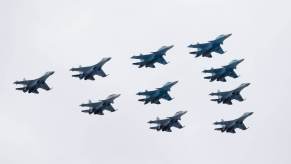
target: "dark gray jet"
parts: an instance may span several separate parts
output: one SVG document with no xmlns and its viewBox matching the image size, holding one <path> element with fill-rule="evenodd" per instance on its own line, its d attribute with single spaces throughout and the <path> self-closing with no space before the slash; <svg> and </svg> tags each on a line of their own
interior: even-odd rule
<svg viewBox="0 0 291 164">
<path fill-rule="evenodd" d="M 187 47 L 192 48 L 196 48 L 197 50 L 198 51 L 190 52 L 190 54 L 195 54 L 196 56 L 194 57 L 199 57 L 199 56 L 211 58 L 212 56 L 212 54 L 210 53 L 215 52 L 220 54 L 224 54 L 225 52 L 221 47 L 222 43 L 223 45 L 224 40 L 231 36 L 233 34 L 229 34 L 225 35 L 221 35 L 214 39 L 214 40 L 207 42 L 209 43 L 205 43 L 199 44 L 201 43 L 193 44 L 192 44 Z"/>
<path fill-rule="evenodd" d="M 138 92 L 137 95 L 142 95 L 147 97 L 138 100 L 144 102 L 144 104 L 148 104 L 150 102 L 152 104 L 160 104 L 160 99 L 164 99 L 169 101 L 173 99 L 168 93 L 171 89 L 171 87 L 175 85 L 178 81 L 174 81 L 176 82 L 168 82 L 164 85 L 162 87 L 158 88 L 155 90 L 151 91 L 147 91 L 147 90 L 144 92 Z"/>
<path fill-rule="evenodd" d="M 222 132 L 235 133 L 236 133 L 235 129 L 238 128 L 242 130 L 244 130 L 249 129 L 244 125 L 243 121 L 248 117 L 254 113 L 252 112 L 247 112 L 245 113 L 240 117 L 236 119 L 228 121 L 221 120 L 221 122 L 215 122 L 214 125 L 219 125 L 223 126 L 219 128 L 216 128 L 214 129 Z"/>
<path fill-rule="evenodd" d="M 155 63 L 159 63 L 165 65 L 169 63 L 162 57 L 165 56 L 167 51 L 174 47 L 173 45 L 170 46 L 164 46 L 162 47 L 158 50 L 149 54 L 144 54 L 146 55 L 141 54 L 138 56 L 133 56 L 130 58 L 134 59 L 138 59 L 141 61 L 139 62 L 133 63 L 133 65 L 138 65 L 139 68 L 144 67 L 142 66 L 153 68 L 155 68 Z"/>
<path fill-rule="evenodd" d="M 219 104 L 221 103 L 225 104 L 232 105 L 232 100 L 234 99 L 241 102 L 241 101 L 245 101 L 244 100 L 240 94 L 241 91 L 246 87 L 250 85 L 250 83 L 244 83 L 240 85 L 240 86 L 233 90 L 229 91 L 222 92 L 218 91 L 217 93 L 210 93 L 211 96 L 218 96 L 218 98 L 216 99 L 211 99 L 211 101 L 215 101 Z"/>
<path fill-rule="evenodd" d="M 238 78 L 238 76 L 235 72 L 234 69 L 236 69 L 237 65 L 243 61 L 245 60 L 243 59 L 239 60 L 235 60 L 231 61 L 228 65 L 223 66 L 220 68 L 215 68 L 217 69 L 210 68 L 212 69 L 201 71 L 204 73 L 211 73 L 211 76 L 207 76 L 203 78 L 208 79 L 210 79 L 210 82 L 215 81 L 215 80 L 218 81 L 226 82 L 226 79 L 224 79 L 228 76 L 234 78 Z"/>
<path fill-rule="evenodd" d="M 108 58 L 104 58 L 98 63 L 94 65 L 85 67 L 81 67 L 81 66 L 78 68 L 71 68 L 70 71 L 76 71 L 80 72 L 80 74 L 72 75 L 74 77 L 78 77 L 80 79 L 89 80 L 87 79 L 91 80 L 95 80 L 94 75 L 98 75 L 102 77 L 105 77 L 109 75 L 106 75 L 104 71 L 102 70 L 102 66 L 112 58 L 108 57 Z"/>
<path fill-rule="evenodd" d="M 44 74 L 44 75 L 39 78 L 32 80 L 25 80 L 25 79 L 22 81 L 15 81 L 14 84 L 17 84 L 24 85 L 24 87 L 16 88 L 16 90 L 22 90 L 25 94 L 25 92 L 38 94 L 39 93 L 38 90 L 39 88 L 49 91 L 47 90 L 51 90 L 51 88 L 46 84 L 46 80 L 53 74 L 54 74 L 54 71 L 50 71 L 52 72 L 48 72 Z"/>
<path fill-rule="evenodd" d="M 104 115 L 104 110 L 109 110 L 107 111 L 113 112 L 117 110 L 118 109 L 114 109 L 112 105 L 113 104 L 115 99 L 121 95 L 119 94 L 111 94 L 113 95 L 109 95 L 106 99 L 98 101 L 99 102 L 92 103 L 90 99 L 87 104 L 82 104 L 79 106 L 84 107 L 88 107 L 90 108 L 86 110 L 82 110 L 82 112 L 91 114 L 94 113 L 92 114 Z"/>
<path fill-rule="evenodd" d="M 178 112 L 174 115 L 175 116 L 164 118 L 166 119 L 159 119 L 159 117 L 156 118 L 158 119 L 151 121 L 150 121 L 147 123 L 153 124 L 157 124 L 157 126 L 151 127 L 150 128 L 150 129 L 154 129 L 158 131 L 163 130 L 161 131 L 172 132 L 171 127 L 175 127 L 179 129 L 183 128 L 184 126 L 181 125 L 179 121 L 180 119 L 181 121 L 181 116 L 187 113 L 187 111 L 180 111 Z"/>
</svg>

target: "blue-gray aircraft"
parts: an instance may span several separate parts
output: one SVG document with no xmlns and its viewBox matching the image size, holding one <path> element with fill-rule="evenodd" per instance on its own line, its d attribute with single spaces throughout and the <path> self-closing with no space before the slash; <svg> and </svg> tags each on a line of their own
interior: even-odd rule
<svg viewBox="0 0 291 164">
<path fill-rule="evenodd" d="M 218 98 L 216 99 L 211 99 L 211 101 L 216 101 L 217 103 L 221 103 L 225 104 L 232 105 L 232 100 L 234 99 L 241 102 L 241 101 L 245 101 L 244 100 L 241 95 L 240 92 L 246 87 L 250 85 L 250 83 L 244 83 L 240 85 L 240 86 L 233 90 L 229 91 L 222 92 L 218 91 L 217 93 L 210 93 L 211 96 L 218 96 Z"/>
<path fill-rule="evenodd" d="M 32 80 L 25 80 L 25 79 L 22 81 L 15 81 L 14 84 L 19 84 L 24 86 L 25 87 L 16 88 L 16 90 L 20 90 L 24 92 L 25 94 L 25 92 L 38 94 L 39 93 L 38 90 L 40 88 L 48 91 L 52 89 L 47 85 L 46 81 L 53 73 L 54 75 L 54 71 L 50 71 L 52 72 L 47 72 L 42 76 L 39 78 Z"/>
<path fill-rule="evenodd" d="M 160 99 L 164 99 L 169 101 L 173 99 L 168 93 L 171 89 L 171 87 L 175 85 L 178 81 L 174 81 L 176 82 L 168 82 L 164 85 L 162 87 L 158 88 L 155 90 L 151 91 L 147 91 L 147 90 L 144 92 L 138 92 L 137 95 L 142 95 L 147 97 L 138 100 L 144 102 L 144 104 L 149 104 L 147 103 L 156 104 L 160 104 Z"/>
<path fill-rule="evenodd" d="M 86 104 L 82 104 L 79 106 L 84 107 L 89 107 L 89 109 L 83 110 L 82 111 L 82 112 L 90 114 L 93 114 L 104 115 L 104 110 L 109 110 L 107 111 L 113 112 L 117 110 L 118 109 L 114 109 L 112 105 L 113 104 L 115 99 L 121 95 L 119 94 L 111 94 L 113 95 L 109 95 L 106 99 L 98 101 L 93 103 L 90 99 L 89 102 Z"/>
<path fill-rule="evenodd" d="M 152 52 L 149 54 L 144 54 L 146 55 L 141 54 L 137 56 L 133 56 L 130 58 L 134 59 L 138 59 L 141 61 L 139 62 L 133 63 L 133 65 L 138 65 L 139 68 L 146 66 L 145 67 L 155 68 L 155 63 L 159 63 L 165 65 L 169 63 L 162 57 L 165 56 L 167 51 L 174 47 L 173 45 L 169 46 L 164 46 L 159 49 L 159 50 Z"/>
<path fill-rule="evenodd" d="M 183 128 L 184 126 L 181 125 L 179 121 L 180 120 L 181 120 L 182 115 L 186 114 L 188 112 L 186 111 L 180 111 L 178 112 L 173 116 L 169 117 L 168 117 L 164 119 L 159 119 L 159 117 L 158 116 L 156 120 L 150 121 L 147 123 L 152 124 L 157 124 L 157 126 L 151 127 L 150 128 L 150 129 L 154 129 L 158 131 L 162 130 L 160 131 L 172 132 L 171 127 L 175 127 L 179 129 Z"/>
<path fill-rule="evenodd" d="M 198 51 L 190 52 L 190 54 L 195 54 L 196 56 L 194 57 L 199 57 L 199 56 L 211 58 L 212 56 L 212 52 L 215 52 L 220 54 L 224 54 L 225 52 L 221 47 L 222 43 L 223 45 L 224 40 L 231 36 L 233 34 L 229 34 L 225 35 L 220 35 L 216 38 L 214 40 L 208 41 L 210 42 L 199 44 L 201 43 L 193 44 L 192 44 L 187 47 L 192 48 L 196 48 L 197 50 Z"/>
<path fill-rule="evenodd" d="M 215 80 L 218 81 L 226 82 L 226 79 L 224 79 L 228 76 L 234 78 L 238 78 L 238 76 L 235 72 L 234 69 L 236 69 L 237 65 L 243 61 L 245 59 L 240 59 L 242 60 L 235 60 L 231 61 L 228 65 L 223 66 L 220 68 L 215 68 L 217 69 L 211 68 L 212 69 L 201 71 L 204 73 L 211 73 L 211 76 L 207 76 L 203 78 L 208 79 L 210 79 L 210 82 L 215 81 Z"/>
<path fill-rule="evenodd" d="M 223 126 L 219 128 L 216 128 L 214 129 L 222 132 L 235 133 L 236 133 L 235 129 L 238 128 L 242 130 L 244 130 L 248 129 L 243 122 L 246 118 L 253 114 L 253 112 L 247 112 L 245 113 L 240 117 L 236 119 L 228 121 L 221 120 L 221 122 L 215 122 L 214 125 L 219 125 Z"/>
<path fill-rule="evenodd" d="M 71 68 L 70 71 L 76 71 L 80 72 L 80 74 L 72 75 L 74 77 L 78 77 L 79 79 L 90 80 L 95 80 L 94 76 L 97 75 L 104 77 L 109 76 L 102 70 L 102 66 L 112 58 L 108 57 L 107 58 L 103 58 L 101 61 L 94 65 L 85 67 L 80 66 L 79 68 Z"/>
</svg>

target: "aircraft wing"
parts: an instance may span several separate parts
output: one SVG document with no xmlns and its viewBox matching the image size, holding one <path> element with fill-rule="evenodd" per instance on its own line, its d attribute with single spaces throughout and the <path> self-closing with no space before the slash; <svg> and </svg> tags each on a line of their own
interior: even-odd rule
<svg viewBox="0 0 291 164">
<path fill-rule="evenodd" d="M 101 102 L 91 103 L 90 102 L 86 104 L 81 104 L 82 107 L 89 107 L 98 108 L 103 104 Z"/>
<path fill-rule="evenodd" d="M 227 131 L 231 133 L 236 133 L 235 129 L 232 128 Z"/>
<path fill-rule="evenodd" d="M 144 92 L 138 92 L 137 95 L 146 95 L 146 96 L 155 94 L 156 91 L 147 91 L 147 90 Z"/>
<path fill-rule="evenodd" d="M 151 123 L 152 125 L 152 123 L 159 124 L 164 124 L 168 122 L 169 122 L 170 119 L 166 118 L 168 119 L 159 119 L 150 121 L 147 123 Z"/>
<path fill-rule="evenodd" d="M 234 95 L 233 98 L 234 99 L 238 101 L 243 101 L 244 100 L 240 94 L 236 94 L 238 95 Z"/>
<path fill-rule="evenodd" d="M 229 75 L 230 77 L 237 78 L 239 76 L 232 70 Z"/>
<path fill-rule="evenodd" d="M 15 81 L 14 84 L 19 84 L 26 85 L 32 82 L 34 80 L 24 80 L 22 81 Z"/>
<path fill-rule="evenodd" d="M 157 62 L 164 65 L 168 64 L 168 62 L 162 57 L 158 59 Z"/>
<path fill-rule="evenodd" d="M 50 90 L 50 87 L 45 83 L 44 83 L 39 87 L 45 90 Z"/>
<path fill-rule="evenodd" d="M 69 69 L 72 71 L 85 72 L 89 70 L 90 69 L 92 68 L 88 66 L 89 67 L 83 67 L 73 68 Z"/>
<path fill-rule="evenodd" d="M 221 71 L 223 69 L 219 68 L 213 69 L 214 68 L 208 70 L 204 70 L 201 72 L 206 73 L 217 73 Z"/>
<path fill-rule="evenodd" d="M 32 92 L 36 94 L 40 93 L 37 91 L 39 90 L 33 90 Z"/>
<path fill-rule="evenodd" d="M 106 105 L 105 109 L 111 112 L 112 112 L 116 111 L 111 104 L 107 106 Z"/>
<path fill-rule="evenodd" d="M 223 97 L 229 93 L 227 92 L 219 92 L 213 93 L 213 92 L 209 94 L 212 96 L 222 96 Z"/>
<path fill-rule="evenodd" d="M 196 44 L 192 44 L 187 47 L 193 48 L 197 48 L 202 49 L 206 47 L 209 47 L 207 46 L 211 43 L 201 43 L 203 44 L 198 43 Z"/>
<path fill-rule="evenodd" d="M 225 126 L 229 125 L 233 123 L 233 121 L 223 121 L 223 120 L 219 122 L 214 122 L 214 125 L 225 125 Z"/>
<path fill-rule="evenodd" d="M 162 98 L 168 100 L 169 101 L 173 99 L 168 93 L 167 93 L 163 95 Z"/>
<path fill-rule="evenodd" d="M 222 102 L 229 105 L 232 105 L 232 103 L 231 99 L 226 99 Z"/>
<path fill-rule="evenodd" d="M 225 53 L 223 49 L 222 50 L 221 46 L 219 46 L 213 51 L 220 54 L 224 54 Z"/>
<path fill-rule="evenodd" d="M 183 128 L 183 127 L 179 122 L 175 122 L 174 124 L 173 122 L 173 126 L 179 129 Z"/>
<path fill-rule="evenodd" d="M 240 128 L 242 130 L 246 130 L 247 128 L 244 124 L 244 123 L 241 124 L 237 127 Z"/>
<path fill-rule="evenodd" d="M 151 54 L 147 54 L 145 55 L 141 54 L 139 55 L 130 57 L 133 59 L 138 59 L 145 60 L 151 57 L 153 55 Z"/>
<path fill-rule="evenodd" d="M 97 74 L 95 75 L 98 75 L 102 77 L 106 77 L 107 76 L 103 70 L 101 69 L 95 73 Z"/>
</svg>

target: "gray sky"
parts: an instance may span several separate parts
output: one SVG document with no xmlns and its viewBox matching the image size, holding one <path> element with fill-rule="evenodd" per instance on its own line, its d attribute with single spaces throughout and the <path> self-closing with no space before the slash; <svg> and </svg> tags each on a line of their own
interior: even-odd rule
<svg viewBox="0 0 291 164">
<path fill-rule="evenodd" d="M 291 149 L 290 106 L 291 77 L 290 70 L 290 45 L 291 23 L 290 0 L 246 0 L 242 1 L 222 0 L 128 0 L 119 1 L 79 0 L 29 0 L 23 1 L 17 0 L 1 1 L 0 3 L 0 14 L 1 22 L 0 31 L 1 53 L 0 68 L 1 73 L 0 88 L 1 105 L 0 116 L 0 164 L 62 164 L 66 163 L 75 164 L 109 164 L 124 163 L 159 164 L 163 163 L 172 164 L 182 163 L 229 164 L 261 163 L 268 164 L 291 164 L 290 153 Z M 201 58 L 194 58 L 187 47 L 190 43 L 203 42 L 225 33 L 233 33 L 231 37 L 225 41 L 223 48 L 228 52 L 224 55 L 216 55 L 213 59 Z M 158 65 L 157 69 L 139 69 L 131 64 L 130 56 L 157 50 L 161 45 L 175 45 L 165 58 L 171 63 L 164 66 Z M 175 99 L 170 102 L 163 101 L 161 105 L 144 105 L 137 100 L 136 92 L 161 86 L 166 82 L 180 80 L 170 93 Z M 227 83 L 209 82 L 203 78 L 202 70 L 223 65 L 234 59 L 246 58 L 238 68 L 239 79 L 229 79 Z M 90 116 L 80 112 L 79 104 L 91 99 L 95 101 L 114 93 L 122 93 L 114 105 L 119 111 L 112 113 L 107 113 L 103 116 Z M 106 78 L 98 78 L 94 81 L 82 81 L 72 78 L 69 69 L 74 66 L 95 64 L 103 57 L 114 57 L 104 67 L 105 72 L 111 75 Z M 54 88 L 50 92 L 40 91 L 40 95 L 26 94 L 16 91 L 12 81 L 24 79 L 33 79 L 52 69 L 57 72 L 48 80 L 48 85 Z M 181 130 L 176 129 L 171 133 L 159 133 L 150 129 L 146 122 L 158 116 L 163 117 L 171 115 L 180 110 L 189 110 L 181 121 L 186 127 Z M 247 100 L 241 103 L 235 102 L 233 106 L 219 105 L 210 101 L 209 93 L 218 89 L 223 90 L 232 89 L 245 81 L 252 84 L 241 93 Z M 245 112 L 255 112 L 246 121 L 246 125 L 250 127 L 247 131 L 238 131 L 236 135 L 221 133 L 214 130 L 213 122 L 222 118 L 226 120 L 236 118 Z"/>
</svg>

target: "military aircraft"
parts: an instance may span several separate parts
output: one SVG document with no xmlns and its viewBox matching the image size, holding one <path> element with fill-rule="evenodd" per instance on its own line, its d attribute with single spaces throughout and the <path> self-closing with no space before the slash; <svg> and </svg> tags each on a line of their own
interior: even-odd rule
<svg viewBox="0 0 291 164">
<path fill-rule="evenodd" d="M 240 60 L 235 60 L 231 61 L 228 65 L 223 66 L 220 68 L 215 68 L 217 69 L 210 68 L 212 69 L 201 71 L 204 73 L 211 73 L 211 76 L 207 76 L 203 78 L 208 79 L 210 79 L 210 82 L 215 81 L 215 80 L 218 81 L 226 82 L 225 76 L 226 77 L 228 76 L 234 78 L 238 78 L 238 76 L 235 72 L 234 69 L 236 69 L 237 65 L 243 61 L 245 60 L 243 59 Z"/>
<path fill-rule="evenodd" d="M 164 85 L 162 87 L 158 88 L 155 90 L 151 91 L 147 91 L 147 90 L 144 92 L 138 92 L 137 95 L 142 95 L 147 97 L 138 100 L 144 102 L 144 104 L 148 104 L 150 102 L 152 104 L 160 104 L 160 99 L 164 99 L 169 101 L 173 99 L 168 93 L 171 89 L 171 87 L 175 85 L 178 81 L 174 81 L 176 82 L 168 82 Z"/>
<path fill-rule="evenodd" d="M 218 96 L 218 98 L 216 99 L 211 99 L 211 101 L 216 101 L 217 103 L 221 103 L 225 104 L 232 105 L 232 100 L 234 99 L 238 101 L 244 101 L 244 100 L 240 94 L 241 91 L 246 87 L 250 85 L 250 83 L 244 83 L 240 85 L 240 86 L 233 90 L 229 91 L 222 92 L 218 91 L 217 93 L 210 93 L 211 96 Z"/>
<path fill-rule="evenodd" d="M 159 119 L 159 117 L 157 117 L 157 119 L 153 121 L 150 121 L 147 123 L 152 124 L 157 124 L 157 126 L 151 127 L 150 128 L 150 129 L 154 129 L 158 131 L 163 130 L 161 131 L 172 132 L 171 127 L 175 127 L 179 129 L 183 128 L 184 126 L 181 125 L 179 121 L 180 119 L 181 121 L 181 116 L 187 113 L 187 111 L 180 111 L 178 112 L 174 115 L 175 116 L 164 118 L 166 119 Z"/>
<path fill-rule="evenodd" d="M 220 128 L 216 128 L 214 129 L 222 132 L 235 133 L 236 133 L 235 129 L 238 128 L 242 130 L 244 130 L 249 129 L 244 125 L 243 121 L 248 117 L 254 113 L 252 112 L 247 112 L 245 113 L 240 117 L 236 119 L 229 121 L 220 120 L 222 121 L 220 122 L 215 122 L 214 125 L 222 125 L 222 127 Z"/>
<path fill-rule="evenodd" d="M 222 45 L 225 39 L 226 39 L 232 35 L 233 34 L 229 34 L 225 35 L 220 35 L 216 38 L 214 40 L 208 41 L 210 42 L 199 44 L 201 43 L 193 44 L 192 44 L 187 47 L 192 48 L 196 48 L 197 50 L 198 51 L 190 52 L 190 54 L 195 54 L 196 56 L 194 57 L 199 57 L 199 56 L 211 58 L 212 56 L 212 54 L 210 53 L 215 52 L 220 54 L 224 54 L 225 52 L 221 47 L 220 45 Z"/>
<path fill-rule="evenodd" d="M 162 47 L 158 50 L 149 54 L 144 54 L 146 55 L 141 54 L 137 56 L 133 56 L 130 58 L 134 59 L 138 59 L 141 61 L 139 62 L 133 63 L 133 65 L 138 65 L 139 68 L 144 67 L 156 68 L 155 67 L 154 63 L 159 63 L 165 65 L 169 63 L 162 57 L 165 56 L 167 51 L 174 47 L 173 45 L 170 46 L 164 46 Z"/>
<path fill-rule="evenodd" d="M 102 77 L 105 77 L 109 75 L 106 75 L 104 71 L 102 70 L 102 66 L 112 58 L 110 57 L 106 58 L 104 58 L 98 63 L 94 65 L 85 67 L 80 66 L 79 68 L 71 68 L 70 71 L 76 71 L 80 72 L 80 74 L 72 75 L 74 77 L 78 77 L 80 79 L 89 80 L 87 79 L 91 80 L 95 80 L 94 75 L 98 75 Z"/>
<path fill-rule="evenodd" d="M 14 84 L 19 84 L 24 86 L 25 87 L 16 88 L 16 90 L 22 90 L 25 94 L 26 92 L 30 93 L 34 93 L 36 94 L 40 93 L 38 91 L 39 88 L 49 91 L 47 90 L 51 90 L 51 88 L 47 85 L 46 81 L 53 73 L 54 75 L 54 71 L 50 71 L 52 72 L 47 72 L 42 76 L 39 78 L 32 80 L 25 80 L 25 79 L 22 81 L 15 81 Z"/>
<path fill-rule="evenodd" d="M 113 95 L 109 95 L 106 99 L 98 101 L 93 103 L 90 99 L 89 102 L 86 104 L 82 104 L 79 106 L 84 107 L 89 107 L 89 109 L 83 110 L 82 111 L 82 112 L 90 114 L 93 114 L 104 115 L 104 110 L 108 110 L 108 111 L 112 112 L 116 111 L 111 104 L 113 104 L 115 99 L 121 95 L 119 94 L 111 94 Z"/>
</svg>

